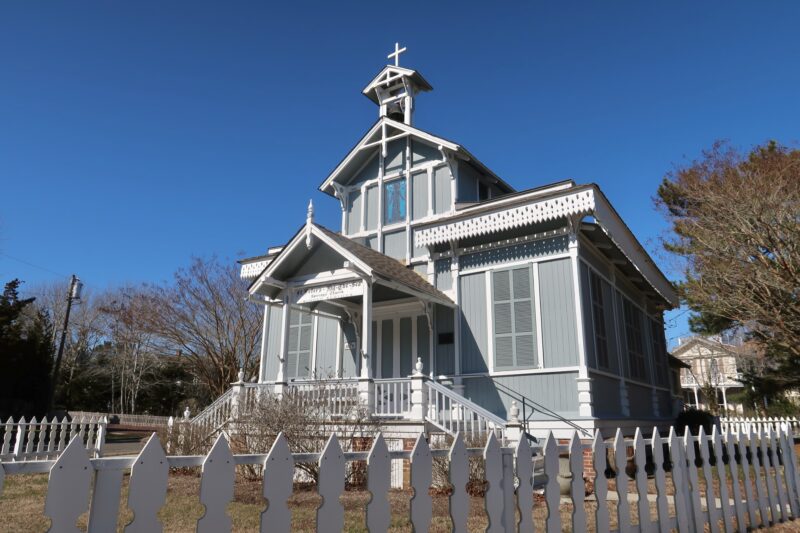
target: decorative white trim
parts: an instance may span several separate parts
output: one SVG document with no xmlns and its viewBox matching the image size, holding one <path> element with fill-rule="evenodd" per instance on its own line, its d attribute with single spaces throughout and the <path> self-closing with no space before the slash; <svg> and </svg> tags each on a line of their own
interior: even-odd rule
<svg viewBox="0 0 800 533">
<path fill-rule="evenodd" d="M 415 247 L 422 247 L 501 231 L 554 219 L 591 214 L 595 207 L 595 198 L 593 189 L 587 189 L 582 191 L 498 211 L 455 222 L 454 222 L 415 231 Z"/>
<path fill-rule="evenodd" d="M 568 367 L 538 368 L 530 369 L 519 369 L 504 371 L 495 371 L 467 374 L 460 375 L 465 379 L 469 378 L 490 377 L 511 376 L 530 375 L 545 374 L 578 373 L 580 368 L 577 366 L 570 366 Z"/>
<path fill-rule="evenodd" d="M 240 274 L 240 278 L 246 280 L 253 279 L 259 275 L 267 266 L 270 263 L 271 259 L 263 260 L 251 263 L 242 264 Z"/>
</svg>

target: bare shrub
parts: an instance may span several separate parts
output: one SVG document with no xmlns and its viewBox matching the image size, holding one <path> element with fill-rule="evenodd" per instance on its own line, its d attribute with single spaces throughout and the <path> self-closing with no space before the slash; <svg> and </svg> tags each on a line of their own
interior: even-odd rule
<svg viewBox="0 0 800 533">
<path fill-rule="evenodd" d="M 484 497 L 486 489 L 485 464 L 483 457 L 470 456 L 468 461 L 469 467 L 469 479 L 467 485 L 467 492 L 472 496 Z M 452 493 L 453 488 L 449 481 L 449 461 L 447 457 L 434 457 L 433 462 L 433 476 L 432 485 L 435 492 L 442 494 L 448 494 Z M 464 441 L 467 448 L 484 448 L 488 438 L 488 433 L 465 435 Z M 431 439 L 431 448 L 436 449 L 450 449 L 454 439 L 449 435 L 442 435 Z"/>
</svg>

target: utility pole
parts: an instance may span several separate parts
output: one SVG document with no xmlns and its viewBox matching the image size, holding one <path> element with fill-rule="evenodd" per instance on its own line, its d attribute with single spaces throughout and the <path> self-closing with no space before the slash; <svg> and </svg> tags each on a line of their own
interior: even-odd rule
<svg viewBox="0 0 800 533">
<path fill-rule="evenodd" d="M 50 385 L 48 403 L 48 411 L 53 411 L 54 396 L 64 350 L 72 304 L 75 301 L 79 301 L 83 285 L 81 281 L 73 274 L 71 277 L 67 298 L 67 305 L 62 332 Z"/>
</svg>

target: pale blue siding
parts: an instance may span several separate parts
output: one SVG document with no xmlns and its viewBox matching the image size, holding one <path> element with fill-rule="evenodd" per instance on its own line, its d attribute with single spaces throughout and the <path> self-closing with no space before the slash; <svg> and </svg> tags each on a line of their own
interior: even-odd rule
<svg viewBox="0 0 800 533">
<path fill-rule="evenodd" d="M 448 259 L 440 259 L 435 262 L 435 287 L 441 291 L 451 290 L 452 286 L 451 259 L 447 258 Z"/>
<path fill-rule="evenodd" d="M 318 319 L 316 345 L 316 356 L 315 375 L 321 378 L 332 378 L 336 376 L 336 367 L 337 339 L 339 328 L 339 322 L 336 318 L 320 316 Z"/>
<path fill-rule="evenodd" d="M 573 366 L 578 364 L 578 350 L 577 333 L 571 262 L 569 258 L 539 263 L 539 281 L 542 323 L 542 336 L 544 356 L 544 367 L 550 367 Z"/>
<path fill-rule="evenodd" d="M 628 382 L 627 386 L 631 417 L 641 417 L 648 418 L 653 416 L 652 391 L 650 387 L 639 385 Z"/>
<path fill-rule="evenodd" d="M 387 150 L 387 154 L 384 160 L 385 170 L 385 174 L 396 171 L 405 169 L 405 156 L 407 144 L 406 139 L 400 139 L 388 143 Z"/>
<path fill-rule="evenodd" d="M 384 254 L 399 260 L 405 260 L 406 256 L 406 249 L 407 235 L 405 230 L 392 233 L 386 233 L 383 235 L 384 243 L 384 248 L 383 252 Z"/>
<path fill-rule="evenodd" d="M 321 246 L 314 249 L 311 253 L 295 271 L 292 276 L 302 276 L 321 272 L 334 270 L 342 268 L 342 257 L 326 246 Z"/>
<path fill-rule="evenodd" d="M 411 219 L 416 220 L 426 217 L 428 212 L 428 176 L 427 171 L 412 173 L 412 206 Z"/>
<path fill-rule="evenodd" d="M 371 235 L 373 236 L 368 236 L 365 240 L 365 246 L 366 246 L 373 249 L 374 250 L 378 250 L 379 248 L 379 241 L 377 236 L 375 235 Z"/>
<path fill-rule="evenodd" d="M 441 160 L 442 156 L 437 148 L 421 141 L 416 139 L 411 139 L 412 157 L 412 164 L 416 166 L 430 161 Z"/>
<path fill-rule="evenodd" d="M 400 344 L 400 377 L 406 377 L 412 374 L 412 344 L 413 340 L 412 333 L 412 318 L 408 317 L 404 317 L 399 320 L 399 332 L 400 336 L 399 340 Z"/>
<path fill-rule="evenodd" d="M 561 416 L 569 418 L 578 418 L 578 405 L 576 381 L 577 373 L 567 372 L 565 373 L 520 375 L 516 376 L 478 377 L 464 377 L 463 382 L 465 386 L 465 396 L 490 411 L 502 417 L 507 419 L 512 398 L 499 390 L 494 382 L 498 382 L 527 398 L 540 404 L 556 412 Z M 539 409 L 534 409 L 532 420 L 544 420 L 553 419 L 543 414 Z"/>
<path fill-rule="evenodd" d="M 484 273 L 459 276 L 459 293 L 461 301 L 461 341 L 460 348 L 462 356 L 462 373 L 475 373 L 488 372 L 488 323 L 486 297 L 487 288 Z"/>
<path fill-rule="evenodd" d="M 551 255 L 567 251 L 568 241 L 566 236 L 536 241 L 463 255 L 459 259 L 459 265 L 463 272 L 475 268 L 483 268 L 510 262 Z"/>
<path fill-rule="evenodd" d="M 426 282 L 428 278 L 427 275 L 428 266 L 427 263 L 423 263 L 419 264 L 416 264 L 412 266 L 413 271 L 422 277 Z"/>
<path fill-rule="evenodd" d="M 343 322 L 342 337 L 342 377 L 357 377 L 360 367 L 360 359 L 358 341 L 356 334 L 355 326 L 349 322 Z"/>
<path fill-rule="evenodd" d="M 379 212 L 378 199 L 378 186 L 371 186 L 366 189 L 366 203 L 365 207 L 366 211 L 366 229 L 369 230 L 377 229 Z"/>
<path fill-rule="evenodd" d="M 392 320 L 383 320 L 381 323 L 381 378 L 388 378 L 393 377 L 393 337 L 394 329 Z"/>
<path fill-rule="evenodd" d="M 457 202 L 473 202 L 478 200 L 477 186 L 478 180 L 478 174 L 472 166 L 465 162 L 459 162 L 458 169 L 457 192 Z"/>
<path fill-rule="evenodd" d="M 281 322 L 282 308 L 275 306 L 268 306 L 268 324 L 266 358 L 266 370 L 265 381 L 274 381 L 277 376 L 279 362 L 278 358 L 280 350 Z"/>
<path fill-rule="evenodd" d="M 622 417 L 620 397 L 620 389 L 619 380 L 608 376 L 602 375 L 592 374 L 592 391 L 593 415 L 597 417 Z"/>
<path fill-rule="evenodd" d="M 349 183 L 350 186 L 357 186 L 368 180 L 376 179 L 379 174 L 379 160 L 376 149 L 375 153 L 369 161 L 353 178 Z"/>
<path fill-rule="evenodd" d="M 360 230 L 361 210 L 362 199 L 360 190 L 350 191 L 346 218 L 347 224 L 347 233 L 350 234 L 356 233 Z"/>
<path fill-rule="evenodd" d="M 439 341 L 443 334 L 454 334 L 454 329 L 453 325 L 454 319 L 454 313 L 452 309 L 437 304 L 435 312 L 436 335 L 434 338 L 434 343 L 436 351 L 435 366 L 434 372 L 438 375 L 443 374 L 448 375 L 454 373 L 454 343 L 440 344 Z"/>
<path fill-rule="evenodd" d="M 451 175 L 447 166 L 437 167 L 434 171 L 434 213 L 438 214 L 442 213 L 449 212 L 452 207 Z"/>
</svg>

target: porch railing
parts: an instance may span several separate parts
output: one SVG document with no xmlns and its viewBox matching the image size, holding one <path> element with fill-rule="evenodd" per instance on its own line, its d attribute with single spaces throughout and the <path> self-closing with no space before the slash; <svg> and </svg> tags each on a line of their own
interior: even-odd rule
<svg viewBox="0 0 800 533">
<path fill-rule="evenodd" d="M 293 381 L 288 384 L 288 390 L 300 404 L 317 404 L 324 401 L 330 408 L 332 416 L 348 416 L 358 406 L 359 400 L 357 379 L 343 379 L 337 380 Z"/>
<path fill-rule="evenodd" d="M 490 432 L 502 434 L 506 423 L 504 419 L 490 412 L 453 391 L 442 384 L 431 381 L 425 381 L 428 391 L 428 413 L 427 420 L 449 434 L 454 435 L 460 432 L 466 435 L 475 436 Z"/>
<path fill-rule="evenodd" d="M 409 413 L 411 409 L 411 381 L 407 378 L 382 379 L 376 380 L 373 382 L 375 403 L 374 416 L 381 417 L 406 417 Z"/>
</svg>

